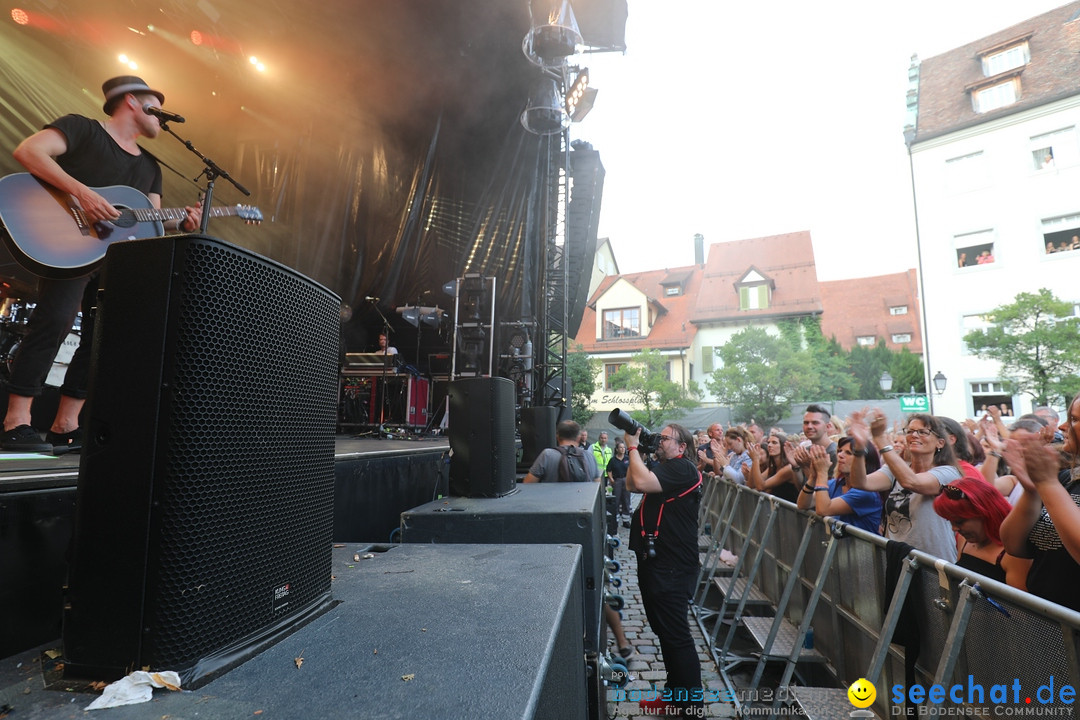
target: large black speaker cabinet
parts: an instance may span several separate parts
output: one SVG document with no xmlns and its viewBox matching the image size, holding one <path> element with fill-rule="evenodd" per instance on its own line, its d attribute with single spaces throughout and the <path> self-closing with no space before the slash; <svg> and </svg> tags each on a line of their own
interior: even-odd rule
<svg viewBox="0 0 1080 720">
<path fill-rule="evenodd" d="M 508 494 L 515 488 L 516 455 L 514 410 L 515 384 L 504 377 L 459 379 L 449 384 L 449 440 L 452 451 L 449 488 L 451 495 L 467 497 L 496 497 Z"/>
<path fill-rule="evenodd" d="M 530 467 L 533 462 L 543 449 L 556 447 L 557 443 L 556 434 L 556 426 L 558 419 L 559 409 L 551 406 L 534 406 L 520 409 L 520 434 L 522 449 L 522 456 L 520 465 L 526 468 Z"/>
<path fill-rule="evenodd" d="M 63 631 L 66 673 L 78 677 L 116 677 L 141 667 L 178 670 L 186 687 L 196 687 L 254 654 L 330 605 L 339 298 L 299 273 L 258 255 L 208 237 L 191 235 L 114 244 L 108 251 L 100 284 L 85 445 L 80 466 L 72 559 Z"/>
</svg>

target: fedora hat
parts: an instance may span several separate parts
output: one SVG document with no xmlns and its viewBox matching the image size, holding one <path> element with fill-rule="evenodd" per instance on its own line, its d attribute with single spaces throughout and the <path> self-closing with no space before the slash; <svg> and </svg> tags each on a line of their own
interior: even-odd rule
<svg viewBox="0 0 1080 720">
<path fill-rule="evenodd" d="M 103 110 L 105 114 L 111 116 L 117 103 L 126 93 L 142 93 L 151 94 L 157 97 L 160 103 L 164 103 L 164 95 L 159 91 L 149 88 L 141 78 L 134 76 L 118 76 L 103 82 L 102 89 L 105 99 Z"/>
</svg>

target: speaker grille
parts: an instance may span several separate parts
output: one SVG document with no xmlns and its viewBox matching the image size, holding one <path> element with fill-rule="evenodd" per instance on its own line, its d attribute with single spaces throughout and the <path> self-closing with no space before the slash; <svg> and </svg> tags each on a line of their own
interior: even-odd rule
<svg viewBox="0 0 1080 720">
<path fill-rule="evenodd" d="M 334 435 L 337 394 L 336 373 L 311 374 L 314 369 L 335 368 L 339 328 L 336 302 L 313 285 L 216 244 L 188 245 L 174 350 L 165 356 L 174 358 L 165 493 L 161 500 L 161 562 L 154 656 L 160 668 L 192 659 L 307 603 L 328 589 L 331 543 L 330 533 L 312 533 L 310 527 L 332 528 Z M 274 592 L 288 593 L 288 602 L 274 600 Z M 273 565 L 262 561 L 268 552 L 274 555 Z"/>
<path fill-rule="evenodd" d="M 339 300 L 333 294 L 300 275 L 255 254 L 209 238 L 190 237 L 115 244 L 106 258 L 94 351 L 95 380 L 88 403 L 89 431 L 81 467 L 70 607 L 65 620 L 65 649 L 74 665 L 90 670 L 148 666 L 182 671 L 225 649 L 249 643 L 329 595 L 333 521 L 334 445 L 338 383 Z M 107 559 L 129 568 L 123 576 Z M 112 622 L 112 636 L 100 631 Z"/>
</svg>

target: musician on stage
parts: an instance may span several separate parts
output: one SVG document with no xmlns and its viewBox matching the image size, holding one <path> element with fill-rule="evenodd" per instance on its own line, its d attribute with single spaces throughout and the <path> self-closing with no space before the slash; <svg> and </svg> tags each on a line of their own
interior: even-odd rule
<svg viewBox="0 0 1080 720">
<path fill-rule="evenodd" d="M 386 332 L 380 332 L 378 339 L 379 347 L 377 354 L 397 355 L 398 351 L 396 347 L 388 345 L 388 338 Z"/>
<path fill-rule="evenodd" d="M 73 451 L 81 447 L 79 415 L 86 398 L 90 351 L 94 321 L 91 308 L 95 303 L 99 277 L 97 269 L 87 276 L 69 279 L 39 278 L 37 305 L 29 319 L 28 332 L 15 356 L 8 385 L 8 405 L 0 441 L 0 448 L 7 451 L 46 452 L 61 448 Z M 92 187 L 122 185 L 133 187 L 145 194 L 154 208 L 161 208 L 162 175 L 156 160 L 141 150 L 136 141 L 139 137 L 156 138 L 160 131 L 159 119 L 143 110 L 146 104 L 160 108 L 165 96 L 134 75 L 109 78 L 103 85 L 105 121 L 100 121 L 73 114 L 60 117 L 20 143 L 13 156 L 32 174 L 76 198 L 90 222 L 118 219 L 120 213 Z M 83 313 L 81 340 L 65 375 L 58 411 L 44 441 L 31 424 L 31 404 L 39 396 L 58 349 L 72 327 L 80 307 Z M 186 217 L 166 223 L 166 229 L 192 232 L 200 228 L 201 206 L 185 207 Z"/>
</svg>

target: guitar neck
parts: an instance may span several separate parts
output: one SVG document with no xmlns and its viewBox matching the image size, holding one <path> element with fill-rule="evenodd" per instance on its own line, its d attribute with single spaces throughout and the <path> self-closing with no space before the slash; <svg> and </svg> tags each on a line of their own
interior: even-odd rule
<svg viewBox="0 0 1080 720">
<path fill-rule="evenodd" d="M 186 218 L 187 214 L 185 208 L 132 208 L 131 211 L 139 222 L 178 220 Z M 213 206 L 208 211 L 204 209 L 204 214 L 208 213 L 210 217 L 221 217 L 236 216 L 240 210 L 234 206 Z"/>
</svg>

